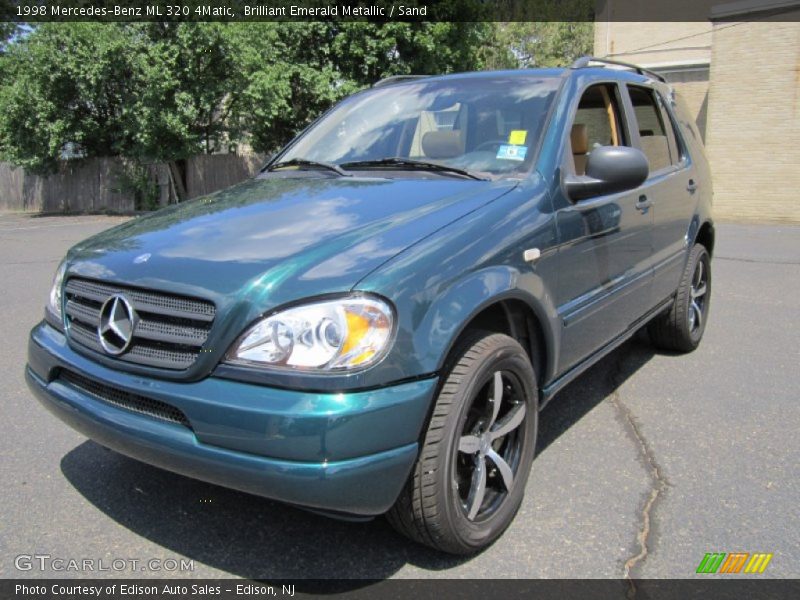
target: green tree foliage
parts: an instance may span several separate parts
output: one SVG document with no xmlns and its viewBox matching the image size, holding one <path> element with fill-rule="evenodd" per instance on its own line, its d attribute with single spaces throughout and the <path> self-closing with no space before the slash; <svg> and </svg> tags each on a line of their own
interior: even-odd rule
<svg viewBox="0 0 800 600">
<path fill-rule="evenodd" d="M 3 58 L 3 79 L 0 88 L 0 150 L 4 159 L 36 171 L 51 169 L 67 143 L 71 143 L 87 155 L 100 156 L 124 155 L 131 147 L 131 125 L 130 112 L 135 93 L 129 56 L 136 51 L 137 40 L 131 37 L 126 29 L 86 23 L 72 23 L 67 26 L 45 23 L 19 42 L 10 44 Z"/>
<path fill-rule="evenodd" d="M 125 156 L 143 160 L 171 161 L 248 142 L 256 151 L 273 151 L 338 99 L 387 75 L 415 72 L 437 73 L 480 68 L 479 48 L 491 35 L 491 25 L 484 23 L 169 23 L 44 24 L 8 46 L 0 68 L 0 158 L 41 172 L 52 168 L 68 147 L 85 156 Z"/>
<path fill-rule="evenodd" d="M 131 150 L 137 158 L 173 161 L 203 152 L 208 153 L 220 150 L 227 140 L 227 119 L 234 87 L 236 60 L 235 47 L 227 31 L 230 26 L 222 23 L 148 23 L 131 26 L 137 51 L 130 59 L 136 93 L 130 108 L 135 122 L 133 137 L 135 143 Z"/>
<path fill-rule="evenodd" d="M 234 28 L 228 33 L 236 47 L 236 80 L 230 100 L 231 110 L 230 129 L 232 134 L 245 137 L 256 151 L 269 152 L 288 140 L 309 121 L 341 97 L 355 90 L 356 86 L 341 71 L 335 63 L 333 47 L 335 37 L 326 23 L 244 23 Z"/>
<path fill-rule="evenodd" d="M 492 42 L 484 48 L 483 59 L 487 68 L 497 69 L 508 68 L 536 68 L 569 66 L 577 57 L 592 54 L 594 29 L 593 22 L 576 21 L 572 22 L 523 22 L 495 23 Z"/>
<path fill-rule="evenodd" d="M 480 69 L 479 47 L 491 34 L 491 25 L 486 23 L 387 23 L 343 22 L 302 23 L 239 24 L 229 32 L 238 45 L 236 74 L 239 79 L 231 102 L 235 125 L 231 124 L 232 131 L 248 133 L 253 147 L 258 151 L 269 152 L 277 148 L 334 102 L 386 76 L 413 73 L 441 73 Z"/>
<path fill-rule="evenodd" d="M 9 41 L 18 31 L 19 27 L 16 23 L 0 21 L 0 55 L 4 50 L 6 45 Z"/>
<path fill-rule="evenodd" d="M 68 149 L 84 156 L 122 156 L 144 161 L 176 161 L 203 152 L 213 152 L 246 144 L 260 152 L 273 152 L 337 100 L 386 76 L 411 73 L 442 73 L 480 69 L 563 64 L 591 49 L 591 24 L 579 23 L 328 22 L 206 23 L 43 23 L 8 43 L 0 57 L 0 159 L 43 172 L 53 168 Z"/>
<path fill-rule="evenodd" d="M 495 69 L 504 68 L 535 68 L 568 66 L 578 57 L 592 53 L 593 45 L 595 0 L 496 0 L 493 5 L 499 14 L 507 17 L 510 21 L 494 23 L 492 40 L 483 47 L 482 55 L 485 68 Z"/>
</svg>

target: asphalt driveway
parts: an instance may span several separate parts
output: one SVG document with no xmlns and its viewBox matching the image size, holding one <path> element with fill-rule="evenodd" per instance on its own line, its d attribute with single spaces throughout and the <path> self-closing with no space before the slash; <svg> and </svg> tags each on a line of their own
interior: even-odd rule
<svg viewBox="0 0 800 600">
<path fill-rule="evenodd" d="M 800 406 L 800 226 L 718 225 L 710 322 L 701 348 L 689 357 L 656 353 L 640 338 L 623 346 L 562 392 L 543 414 L 540 448 L 521 513 L 500 541 L 477 557 L 461 559 L 441 555 L 398 537 L 382 518 L 366 524 L 337 522 L 245 494 L 180 477 L 117 455 L 75 433 L 45 411 L 28 391 L 23 379 L 28 330 L 40 319 L 54 269 L 69 245 L 122 221 L 112 217 L 36 217 L 0 214 L 0 452 L 3 476 L 0 488 L 0 577 L 97 576 L 96 572 L 56 572 L 46 569 L 17 570 L 15 556 L 41 554 L 68 559 L 160 561 L 191 559 L 194 569 L 179 574 L 186 577 L 321 578 L 449 577 L 454 578 L 581 577 L 691 577 L 706 552 L 767 552 L 775 554 L 763 577 L 800 577 Z M 162 567 L 107 572 L 125 577 L 175 575 Z"/>
</svg>

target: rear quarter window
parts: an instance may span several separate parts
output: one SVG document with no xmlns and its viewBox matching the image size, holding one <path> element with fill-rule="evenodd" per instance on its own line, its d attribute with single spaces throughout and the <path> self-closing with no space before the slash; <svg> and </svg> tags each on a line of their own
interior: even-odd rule
<svg viewBox="0 0 800 600">
<path fill-rule="evenodd" d="M 671 127 L 671 123 L 666 123 L 654 91 L 648 88 L 630 85 L 628 89 L 631 101 L 633 105 L 640 141 L 640 148 L 647 158 L 650 165 L 651 172 L 657 172 L 679 162 L 679 156 L 673 156 L 676 152 L 675 148 L 671 147 L 667 126 Z"/>
</svg>

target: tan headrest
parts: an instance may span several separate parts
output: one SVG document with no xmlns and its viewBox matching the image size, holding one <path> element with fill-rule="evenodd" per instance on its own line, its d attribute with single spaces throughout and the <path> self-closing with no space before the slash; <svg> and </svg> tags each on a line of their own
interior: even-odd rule
<svg viewBox="0 0 800 600">
<path fill-rule="evenodd" d="M 572 153 L 578 155 L 587 154 L 589 150 L 588 129 L 587 124 L 573 124 L 571 131 L 571 139 Z"/>
<path fill-rule="evenodd" d="M 461 134 L 461 130 L 444 130 L 425 133 L 422 139 L 422 148 L 426 157 L 438 159 L 442 159 L 451 158 L 462 155 L 464 151 L 464 141 Z"/>
</svg>

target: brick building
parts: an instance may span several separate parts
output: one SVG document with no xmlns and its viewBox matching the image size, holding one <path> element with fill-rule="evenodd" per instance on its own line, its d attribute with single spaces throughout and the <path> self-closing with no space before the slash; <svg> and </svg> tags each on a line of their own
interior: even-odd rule
<svg viewBox="0 0 800 600">
<path fill-rule="evenodd" d="M 718 218 L 800 222 L 800 63 L 800 0 L 742 0 L 735 2 L 710 3 L 707 19 L 690 22 L 620 22 L 606 9 L 598 12 L 595 30 L 595 56 L 635 63 L 661 73 L 686 99 L 704 136 L 714 176 L 715 198 L 714 210 Z"/>
</svg>

